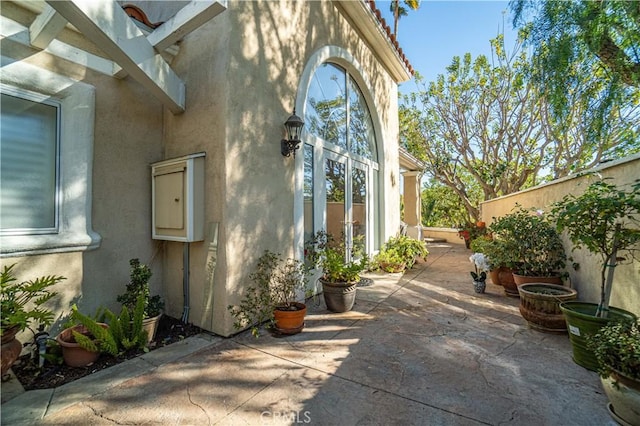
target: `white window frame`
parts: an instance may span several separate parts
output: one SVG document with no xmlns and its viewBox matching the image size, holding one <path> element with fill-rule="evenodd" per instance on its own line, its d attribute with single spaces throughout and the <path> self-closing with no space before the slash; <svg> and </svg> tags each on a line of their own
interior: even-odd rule
<svg viewBox="0 0 640 426">
<path fill-rule="evenodd" d="M 95 87 L 26 63 L 2 55 L 0 79 L 2 90 L 12 95 L 28 92 L 34 93 L 44 98 L 51 98 L 60 105 L 59 142 L 58 226 L 57 232 L 42 234 L 0 235 L 0 258 L 88 250 L 99 247 L 101 238 L 91 227 L 91 187 L 94 134 L 95 102 Z"/>
</svg>

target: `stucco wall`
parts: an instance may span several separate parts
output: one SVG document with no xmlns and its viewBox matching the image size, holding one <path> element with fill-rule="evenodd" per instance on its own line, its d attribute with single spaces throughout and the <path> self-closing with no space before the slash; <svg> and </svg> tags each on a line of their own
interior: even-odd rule
<svg viewBox="0 0 640 426">
<path fill-rule="evenodd" d="M 558 201 L 569 193 L 580 195 L 593 179 L 599 179 L 599 176 L 610 178 L 618 185 L 628 185 L 640 177 L 640 156 L 637 155 L 626 159 L 606 164 L 592 171 L 598 174 L 576 177 L 562 179 L 524 191 L 482 203 L 481 208 L 482 220 L 489 225 L 495 217 L 499 217 L 511 212 L 517 203 L 526 208 L 533 208 L 547 210 L 552 203 Z M 577 271 L 569 268 L 572 286 L 578 291 L 580 300 L 597 303 L 600 297 L 600 264 L 598 259 L 585 250 L 576 250 L 572 252 L 572 246 L 565 234 L 563 240 L 568 254 L 580 265 Z M 611 299 L 611 305 L 628 310 L 640 315 L 640 264 L 637 260 L 624 263 L 615 268 L 615 277 Z"/>
<path fill-rule="evenodd" d="M 86 313 L 93 314 L 99 306 L 120 309 L 115 297 L 124 291 L 129 278 L 129 259 L 136 257 L 147 264 L 151 262 L 154 275 L 151 282 L 153 293 L 162 293 L 162 272 L 161 261 L 152 258 L 160 246 L 150 239 L 150 174 L 149 163 L 162 159 L 162 105 L 131 78 L 120 80 L 100 74 L 52 56 L 47 53 L 3 40 L 2 56 L 19 59 L 38 67 L 92 86 L 95 90 L 95 121 L 93 125 L 93 150 L 91 184 L 91 218 L 94 231 L 101 236 L 101 244 L 96 250 L 1 258 L 0 266 L 16 264 L 15 271 L 19 281 L 50 274 L 61 275 L 67 278 L 54 289 L 61 294 L 48 304 L 56 313 L 57 320 L 52 329 L 54 333 L 58 331 L 72 304 L 76 303 Z M 26 26 L 36 17 L 32 12 L 4 4 L 2 14 Z M 78 34 L 67 29 L 60 36 L 68 42 L 81 41 Z M 60 169 L 63 174 L 71 167 L 86 167 L 85 164 L 68 164 L 63 162 Z M 66 129 L 67 134 L 73 139 L 73 129 Z M 87 41 L 76 43 L 86 48 Z"/>
<path fill-rule="evenodd" d="M 199 151 L 206 151 L 206 223 L 220 222 L 217 267 L 214 274 L 207 266 L 211 251 L 209 241 L 190 244 L 190 319 L 199 325 L 224 336 L 235 332 L 227 306 L 238 302 L 248 281 L 249 269 L 266 248 L 287 256 L 294 256 L 294 207 L 295 161 L 280 154 L 279 142 L 284 136 L 282 124 L 293 111 L 303 70 L 310 57 L 319 49 L 329 45 L 337 46 L 350 52 L 359 63 L 369 82 L 374 104 L 369 106 L 382 126 L 379 137 L 390 154 L 381 165 L 387 197 L 384 217 L 386 237 L 396 232 L 399 219 L 398 183 L 397 168 L 397 90 L 395 84 L 331 2 L 230 2 L 228 10 L 186 38 L 173 66 L 187 83 L 187 113 L 180 116 L 165 116 L 166 158 Z M 170 314 L 176 315 L 182 296 L 182 249 L 178 243 L 168 243 L 165 260 L 167 290 L 171 300 Z"/>
</svg>

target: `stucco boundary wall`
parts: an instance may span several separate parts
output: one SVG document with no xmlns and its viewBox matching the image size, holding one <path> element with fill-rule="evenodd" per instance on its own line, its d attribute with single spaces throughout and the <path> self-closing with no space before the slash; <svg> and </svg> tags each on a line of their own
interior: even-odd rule
<svg viewBox="0 0 640 426">
<path fill-rule="evenodd" d="M 533 208 L 548 212 L 551 204 L 562 199 L 566 194 L 580 195 L 592 181 L 602 178 L 611 178 L 610 182 L 620 186 L 630 186 L 636 179 L 640 179 L 640 153 L 623 159 L 610 162 L 573 176 L 560 179 L 519 192 L 481 203 L 481 218 L 489 226 L 495 217 L 500 217 L 511 212 L 517 204 L 527 209 Z M 574 250 L 567 236 L 562 235 L 567 255 L 573 257 L 573 261 L 579 264 L 577 271 L 568 265 L 567 270 L 570 275 L 570 281 L 565 283 L 577 290 L 581 301 L 598 303 L 600 291 L 600 259 L 595 257 L 585 250 Z M 640 262 L 631 258 L 616 268 L 610 305 L 626 309 L 640 316 Z"/>
<path fill-rule="evenodd" d="M 445 239 L 447 243 L 457 244 L 464 245 L 464 240 L 458 236 L 458 229 L 453 228 L 435 227 L 423 227 L 422 230 L 423 234 L 423 238 L 441 239 Z"/>
</svg>

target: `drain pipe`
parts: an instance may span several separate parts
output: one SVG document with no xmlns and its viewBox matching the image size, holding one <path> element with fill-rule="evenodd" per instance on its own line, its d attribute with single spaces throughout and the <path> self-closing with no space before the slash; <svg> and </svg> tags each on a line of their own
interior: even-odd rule
<svg viewBox="0 0 640 426">
<path fill-rule="evenodd" d="M 189 244 L 188 242 L 183 245 L 183 291 L 184 305 L 182 317 L 181 319 L 184 324 L 188 323 L 189 313 L 190 308 L 189 303 L 189 268 L 190 262 L 189 257 Z"/>
</svg>

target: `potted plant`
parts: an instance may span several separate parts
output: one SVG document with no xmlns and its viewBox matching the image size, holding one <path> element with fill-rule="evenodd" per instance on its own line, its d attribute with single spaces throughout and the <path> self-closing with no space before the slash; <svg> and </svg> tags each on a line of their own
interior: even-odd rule
<svg viewBox="0 0 640 426">
<path fill-rule="evenodd" d="M 518 289 L 520 297 L 519 311 L 530 327 L 539 331 L 551 333 L 566 333 L 567 329 L 565 318 L 560 307 L 561 303 L 577 299 L 578 294 L 576 290 L 571 288 L 559 285 L 546 283 L 527 283 L 518 285 Z"/>
<path fill-rule="evenodd" d="M 615 268 L 626 255 L 631 255 L 637 250 L 640 239 L 640 179 L 626 189 L 619 188 L 603 179 L 591 183 L 582 195 L 578 196 L 571 194 L 554 204 L 551 212 L 556 221 L 558 232 L 566 231 L 576 250 L 584 248 L 596 256 L 600 265 L 600 300 L 598 304 L 571 301 L 560 305 L 565 316 L 573 349 L 573 358 L 576 363 L 591 370 L 596 370 L 598 365 L 593 352 L 587 347 L 585 337 L 595 333 L 610 321 L 636 317 L 633 313 L 609 306 Z"/>
<path fill-rule="evenodd" d="M 108 324 L 98 322 L 80 312 L 75 304 L 72 307 L 71 319 L 73 324 L 66 328 L 56 337 L 56 341 L 62 349 L 63 361 L 68 365 L 72 367 L 84 367 L 91 364 L 97 360 L 101 352 L 109 353 L 115 356 L 118 352 L 117 344 L 108 330 Z"/>
<path fill-rule="evenodd" d="M 117 296 L 117 301 L 121 303 L 128 308 L 129 312 L 134 312 L 138 298 L 143 296 L 144 302 L 144 314 L 143 327 L 147 332 L 149 342 L 155 338 L 156 331 L 164 309 L 164 302 L 159 295 L 150 296 L 149 280 L 153 274 L 147 265 L 140 263 L 139 259 L 135 258 L 129 261 L 130 267 L 130 281 L 126 286 L 126 292 Z"/>
<path fill-rule="evenodd" d="M 605 393 L 609 400 L 609 411 L 613 418 L 621 424 L 640 425 L 640 324 L 636 321 L 627 321 L 603 326 L 598 333 L 588 338 L 588 345 L 595 355 L 598 365 L 598 370 Z"/>
<path fill-rule="evenodd" d="M 367 268 L 368 260 L 363 254 L 359 260 L 345 261 L 345 248 L 344 243 L 337 243 L 330 234 L 320 230 L 305 245 L 305 254 L 307 262 L 310 268 L 318 267 L 323 271 L 319 280 L 322 285 L 324 299 L 328 309 L 334 312 L 343 312 L 350 311 L 354 305 L 357 287 L 361 273 Z"/>
<path fill-rule="evenodd" d="M 466 224 L 458 230 L 458 236 L 465 241 L 465 247 L 469 249 L 471 242 L 478 238 L 487 234 L 487 230 L 485 222 L 479 221 L 474 224 L 470 222 Z"/>
<path fill-rule="evenodd" d="M 562 285 L 562 271 L 565 267 L 567 259 L 562 241 L 553 224 L 548 221 L 540 210 L 532 212 L 516 205 L 516 210 L 495 221 L 490 227 L 495 237 L 505 241 L 508 250 L 512 255 L 511 262 L 516 285 L 532 282 Z"/>
<path fill-rule="evenodd" d="M 473 280 L 474 291 L 477 293 L 484 293 L 486 288 L 486 284 L 487 272 L 490 268 L 489 262 L 483 253 L 475 253 L 470 256 L 469 260 L 474 264 L 475 272 L 471 270 L 470 274 Z"/>
<path fill-rule="evenodd" d="M 471 250 L 475 253 L 483 253 L 489 265 L 489 275 L 494 284 L 504 286 L 506 294 L 510 292 L 517 292 L 517 288 L 513 280 L 512 271 L 510 268 L 512 256 L 504 242 L 500 240 L 492 238 L 493 237 L 489 234 L 476 239 L 471 242 Z"/>
<path fill-rule="evenodd" d="M 2 355 L 1 374 L 4 375 L 20 355 L 23 345 L 15 338 L 16 334 L 30 327 L 34 322 L 44 326 L 49 326 L 53 321 L 54 316 L 52 311 L 44 307 L 45 303 L 54 297 L 57 293 L 51 290 L 51 287 L 65 279 L 64 277 L 51 275 L 37 278 L 33 280 L 18 282 L 13 273 L 14 264 L 10 266 L 5 266 L 0 274 L 1 296 L 1 306 L 0 333 L 2 337 L 2 346 L 1 351 Z"/>
<path fill-rule="evenodd" d="M 251 332 L 255 337 L 259 337 L 259 326 L 266 321 L 277 333 L 289 335 L 299 333 L 304 328 L 304 319 L 307 310 L 305 304 L 296 301 L 299 292 L 303 292 L 308 281 L 308 271 L 302 262 L 291 258 L 282 259 L 279 254 L 266 250 L 258 260 L 255 271 L 248 275 L 254 284 L 246 290 L 244 297 L 238 306 L 228 305 L 229 312 L 235 317 L 234 327 L 239 330 L 251 325 Z"/>
<path fill-rule="evenodd" d="M 424 242 L 414 239 L 404 235 L 400 235 L 396 237 L 392 237 L 382 246 L 380 251 L 375 257 L 373 261 L 373 265 L 387 272 L 401 272 L 408 268 L 412 268 L 418 259 L 426 259 L 428 252 Z"/>
</svg>

